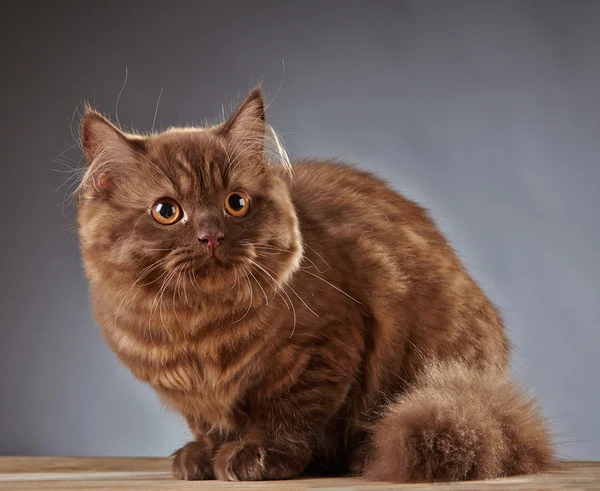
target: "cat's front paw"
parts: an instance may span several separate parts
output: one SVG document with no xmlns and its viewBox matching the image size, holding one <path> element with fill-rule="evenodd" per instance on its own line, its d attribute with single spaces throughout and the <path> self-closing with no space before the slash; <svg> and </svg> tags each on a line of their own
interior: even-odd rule
<svg viewBox="0 0 600 491">
<path fill-rule="evenodd" d="M 260 444 L 253 442 L 235 441 L 224 444 L 216 454 L 213 465 L 214 473 L 217 479 L 231 481 L 251 481 L 273 479 L 285 479 L 296 477 L 306 466 L 310 457 L 296 455 L 292 452 L 280 451 L 266 448 Z"/>
<path fill-rule="evenodd" d="M 172 473 L 175 478 L 181 480 L 205 480 L 214 478 L 211 462 L 212 453 L 204 442 L 190 442 L 175 452 L 172 464 Z"/>
<path fill-rule="evenodd" d="M 245 443 L 241 441 L 236 441 L 224 444 L 217 453 L 215 458 L 213 467 L 215 476 L 220 480 L 233 481 L 243 481 L 260 480 L 265 479 L 265 451 L 261 446 L 255 443 Z"/>
<path fill-rule="evenodd" d="M 366 468 L 369 462 L 369 455 L 367 452 L 369 449 L 365 446 L 361 447 L 354 453 L 348 456 L 347 461 L 347 466 L 349 471 L 351 475 L 358 476 L 363 475 Z"/>
</svg>

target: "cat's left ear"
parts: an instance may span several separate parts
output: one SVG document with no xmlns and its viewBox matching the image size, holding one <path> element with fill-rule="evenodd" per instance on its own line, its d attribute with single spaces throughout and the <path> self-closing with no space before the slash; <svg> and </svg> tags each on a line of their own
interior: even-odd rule
<svg viewBox="0 0 600 491">
<path fill-rule="evenodd" d="M 99 113 L 89 108 L 85 113 L 82 120 L 81 133 L 81 142 L 88 165 L 104 154 L 108 154 L 111 158 L 123 160 L 135 154 L 134 145 L 132 138 L 124 133 Z"/>
<path fill-rule="evenodd" d="M 218 128 L 219 133 L 224 137 L 232 140 L 239 144 L 252 147 L 254 151 L 261 151 L 263 150 L 266 127 L 264 99 L 260 87 L 256 87 L 250 93 L 229 119 Z"/>
</svg>

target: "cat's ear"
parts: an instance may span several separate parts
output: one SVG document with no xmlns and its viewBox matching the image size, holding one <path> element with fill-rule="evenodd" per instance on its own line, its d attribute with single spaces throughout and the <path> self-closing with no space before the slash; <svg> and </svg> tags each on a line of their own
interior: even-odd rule
<svg viewBox="0 0 600 491">
<path fill-rule="evenodd" d="M 81 139 L 82 146 L 88 165 L 92 164 L 95 160 L 105 154 L 109 154 L 114 157 L 128 157 L 135 152 L 131 140 L 120 130 L 108 120 L 96 111 L 89 109 L 85 112 L 82 122 Z"/>
<path fill-rule="evenodd" d="M 217 129 L 223 136 L 243 145 L 252 146 L 253 150 L 262 151 L 264 143 L 266 129 L 265 110 L 264 101 L 261 89 L 257 86 L 250 93 L 229 119 Z"/>
<path fill-rule="evenodd" d="M 109 189 L 113 183 L 119 167 L 129 165 L 136 160 L 136 147 L 140 146 L 140 141 L 125 134 L 104 117 L 95 111 L 88 109 L 84 115 L 81 128 L 81 143 L 88 166 L 88 174 L 92 178 L 94 187 L 98 190 Z"/>
</svg>

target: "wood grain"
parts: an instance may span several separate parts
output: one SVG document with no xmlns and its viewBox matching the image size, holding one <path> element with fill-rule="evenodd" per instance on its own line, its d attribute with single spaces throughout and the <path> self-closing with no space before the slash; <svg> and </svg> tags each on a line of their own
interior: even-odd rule
<svg viewBox="0 0 600 491">
<path fill-rule="evenodd" d="M 172 480 L 170 473 L 170 460 L 162 458 L 74 458 L 52 457 L 0 457 L 0 490 L 67 490 L 80 491 L 109 489 L 114 490 L 171 490 L 246 489 L 255 491 L 281 489 L 288 491 L 349 489 L 357 491 L 378 490 L 442 490 L 447 491 L 504 490 L 600 490 L 600 462 L 572 462 L 564 463 L 561 470 L 550 474 L 472 482 L 445 484 L 403 484 L 371 483 L 358 478 L 338 478 L 304 479 L 286 481 L 229 483 L 216 481 L 186 482 Z"/>
</svg>

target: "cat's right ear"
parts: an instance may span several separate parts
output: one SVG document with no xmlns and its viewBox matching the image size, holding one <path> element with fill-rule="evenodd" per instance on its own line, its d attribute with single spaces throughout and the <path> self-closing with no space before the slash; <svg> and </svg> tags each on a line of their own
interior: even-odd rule
<svg viewBox="0 0 600 491">
<path fill-rule="evenodd" d="M 98 190 L 110 188 L 114 181 L 115 172 L 120 166 L 129 165 L 136 160 L 136 147 L 141 143 L 124 133 L 96 111 L 89 109 L 84 114 L 81 127 L 81 144 L 88 166 L 88 175 L 92 178 L 94 187 Z"/>
<path fill-rule="evenodd" d="M 263 142 L 266 132 L 265 107 L 264 100 L 261 89 L 258 85 L 250 93 L 229 119 L 218 127 L 218 132 L 228 139 L 244 146 L 254 148 L 257 152 L 262 152 L 263 148 Z"/>
</svg>

